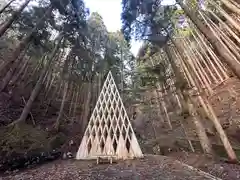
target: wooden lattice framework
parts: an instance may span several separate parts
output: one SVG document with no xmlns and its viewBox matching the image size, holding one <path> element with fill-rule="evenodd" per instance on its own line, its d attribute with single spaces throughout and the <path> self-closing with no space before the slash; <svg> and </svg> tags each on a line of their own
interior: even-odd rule
<svg viewBox="0 0 240 180">
<path fill-rule="evenodd" d="M 111 72 L 109 72 L 103 86 L 99 96 L 95 107 L 90 118 L 90 120 L 86 129 L 76 157 L 76 159 L 95 159 L 101 156 L 113 156 L 117 159 L 131 159 L 135 157 L 142 157 L 143 155 L 134 132 L 128 117 L 121 98 Z"/>
</svg>

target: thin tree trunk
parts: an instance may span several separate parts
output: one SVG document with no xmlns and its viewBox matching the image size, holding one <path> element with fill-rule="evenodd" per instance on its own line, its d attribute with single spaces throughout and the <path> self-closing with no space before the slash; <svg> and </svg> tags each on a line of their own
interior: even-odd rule
<svg viewBox="0 0 240 180">
<path fill-rule="evenodd" d="M 28 68 L 26 68 L 24 72 L 20 78 L 20 82 L 17 82 L 17 84 L 21 84 L 21 82 L 25 81 L 23 80 L 27 78 L 25 78 L 28 72 Z M 15 82 L 15 84 L 16 84 L 16 83 Z"/>
<path fill-rule="evenodd" d="M 60 125 L 60 121 L 62 117 L 64 109 L 64 107 L 68 91 L 69 83 L 67 79 L 64 84 L 63 96 L 60 109 L 56 122 L 54 126 L 54 127 L 58 132 Z"/>
<path fill-rule="evenodd" d="M 62 83 L 62 81 L 60 80 L 58 80 L 55 87 L 53 87 L 53 89 L 51 93 L 51 97 L 48 98 L 48 100 L 47 105 L 48 105 L 44 113 L 44 116 L 47 114 L 49 105 L 51 104 L 53 100 L 59 98 L 57 97 L 56 96 L 56 95 L 58 91 L 59 90 Z"/>
<path fill-rule="evenodd" d="M 218 31 L 221 35 L 224 42 L 230 49 L 235 56 L 239 61 L 240 63 L 240 57 L 239 52 L 240 54 L 240 49 L 227 35 L 223 32 L 219 30 Z"/>
<path fill-rule="evenodd" d="M 208 154 L 213 154 L 212 146 L 207 136 L 205 129 L 200 120 L 195 109 L 191 100 L 188 94 L 185 89 L 180 88 L 181 91 L 186 102 L 187 107 L 190 115 L 196 127 L 197 134 L 200 141 L 201 146 L 204 152 Z M 178 68 L 175 64 L 172 56 L 170 51 L 168 47 L 166 45 L 165 50 L 172 68 L 174 71 L 176 79 L 177 79 L 180 83 L 184 81 L 184 78 Z"/>
<path fill-rule="evenodd" d="M 83 115 L 81 119 L 82 120 L 81 125 L 81 132 L 83 133 L 85 130 L 88 120 L 89 113 L 90 111 L 91 95 L 92 84 L 90 81 L 87 85 L 87 90 L 86 88 L 87 95 L 86 99 L 84 103 L 84 110 Z"/>
<path fill-rule="evenodd" d="M 209 119 L 212 121 L 219 134 L 230 160 L 234 162 L 235 161 L 237 160 L 235 153 L 233 150 L 231 145 L 221 125 L 218 120 L 212 107 L 206 98 L 203 101 L 203 97 L 200 96 L 198 92 L 197 98 L 204 110 Z M 177 45 L 176 42 L 175 45 Z"/>
<path fill-rule="evenodd" d="M 63 85 L 63 83 L 61 79 L 60 82 L 61 80 L 59 88 L 56 94 L 57 99 L 60 98 L 61 94 L 61 90 Z"/>
<path fill-rule="evenodd" d="M 220 18 L 211 10 L 207 10 L 211 13 L 212 16 L 213 14 L 214 18 L 216 18 L 221 24 L 225 29 L 226 27 L 226 29 L 229 33 L 236 41 L 239 45 L 240 43 L 240 38 L 238 36 L 226 23 Z"/>
<path fill-rule="evenodd" d="M 17 11 L 13 13 L 10 19 L 0 27 L 0 37 L 3 35 L 12 24 L 17 18 L 18 20 L 18 18 L 23 10 L 29 3 L 31 0 L 26 0 L 25 3 L 22 4 L 22 5 Z"/>
<path fill-rule="evenodd" d="M 30 72 L 30 75 L 33 77 L 35 77 L 37 73 L 41 70 L 40 67 L 42 67 L 43 62 L 45 58 L 45 56 L 44 54 L 40 60 L 40 62 L 38 62 L 34 69 Z"/>
<path fill-rule="evenodd" d="M 182 59 L 186 66 L 189 71 L 189 73 L 193 73 L 196 75 L 196 79 L 199 81 L 197 81 L 199 85 L 199 87 L 204 88 L 205 88 L 205 85 L 202 81 L 199 75 L 194 67 L 194 64 L 193 66 L 191 58 L 188 53 L 185 53 L 184 50 L 182 47 L 180 50 L 182 52 L 184 52 L 184 54 L 185 54 L 187 58 L 186 57 L 186 60 L 184 56 L 180 54 L 182 57 Z M 179 46 L 178 48 L 180 48 Z"/>
<path fill-rule="evenodd" d="M 204 88 L 206 87 L 209 93 L 212 94 L 213 92 L 212 88 L 211 88 L 209 83 L 207 82 L 206 77 L 202 74 L 201 70 L 198 70 L 200 69 L 195 66 L 197 65 L 194 65 L 193 60 L 196 61 L 197 61 L 197 60 L 194 54 L 193 53 L 189 53 L 188 50 L 185 50 L 185 53 L 188 58 L 187 57 L 188 61 L 189 66 L 190 64 L 191 69 L 194 73 L 199 81 L 202 85 L 203 89 Z M 183 43 L 185 46 L 186 49 L 187 47 L 184 42 Z M 183 50 L 183 48 L 180 49 Z M 178 48 L 180 48 L 179 46 Z"/>
<path fill-rule="evenodd" d="M 47 63 L 43 69 L 39 78 L 25 106 L 19 119 L 12 123 L 12 125 L 23 122 L 25 121 L 32 107 L 32 105 L 39 93 L 41 89 L 43 82 L 42 82 L 45 76 L 49 69 L 52 65 L 52 62 L 56 54 L 59 49 L 63 35 L 60 33 L 56 41 L 56 44 L 54 49 L 52 53 L 48 59 Z"/>
<path fill-rule="evenodd" d="M 221 80 L 219 81 L 223 81 L 223 79 L 221 75 L 220 75 L 218 71 L 212 63 L 210 58 L 207 54 L 201 43 L 202 42 L 199 42 L 197 38 L 194 34 L 194 33 L 192 34 L 201 50 L 203 51 L 201 52 L 205 55 L 203 56 L 207 59 L 203 59 L 201 60 L 205 63 L 204 64 L 207 68 L 213 79 L 215 83 L 218 83 L 218 80 L 217 79 L 210 68 L 209 65 L 211 66 L 213 70 L 216 73 L 217 77 Z M 197 52 L 197 53 L 201 54 L 198 52 Z"/>
<path fill-rule="evenodd" d="M 27 67 L 29 62 L 30 62 L 31 58 L 29 57 L 25 62 L 24 64 L 20 70 L 15 76 L 11 82 L 10 85 L 14 85 L 15 84 L 17 80 L 20 80 L 18 79 L 22 76 L 20 75 L 23 75 L 24 70 L 27 68 L 29 67 Z"/>
<path fill-rule="evenodd" d="M 68 100 L 70 100 L 70 105 L 71 107 L 71 101 L 73 94 L 74 90 L 73 92 L 73 81 L 70 80 L 70 76 L 68 77 L 69 79 L 69 88 L 68 92 L 69 90 L 67 97 Z M 70 107 L 68 108 L 70 109 Z"/>
<path fill-rule="evenodd" d="M 226 151 L 228 155 L 230 160 L 234 162 L 238 161 L 237 160 L 237 158 L 235 152 L 234 152 L 226 134 L 223 129 L 212 107 L 208 101 L 206 100 L 208 99 L 203 100 L 203 97 L 200 96 L 198 92 L 197 94 L 197 98 L 204 110 L 209 119 L 212 121 L 222 141 Z M 178 46 L 175 42 L 174 44 Z"/>
<path fill-rule="evenodd" d="M 209 65 L 204 58 L 204 55 L 203 55 L 196 50 L 195 52 L 197 53 L 200 58 L 202 63 L 203 63 L 205 67 L 208 71 L 208 72 L 210 75 L 210 76 L 215 84 L 217 84 L 219 82 L 215 76 L 213 72 L 215 70 L 210 69 Z M 223 79 L 218 72 L 219 71 L 216 71 L 217 75 L 220 75 L 218 76 L 221 81 L 223 80 Z"/>
<path fill-rule="evenodd" d="M 7 4 L 0 9 L 0 16 L 11 4 L 12 3 L 16 0 L 10 0 Z"/>
<path fill-rule="evenodd" d="M 46 12 L 40 20 L 38 21 L 36 25 L 26 37 L 19 43 L 17 47 L 14 51 L 12 56 L 9 61 L 5 63 L 0 67 L 0 71 L 1 75 L 5 75 L 8 71 L 9 69 L 16 60 L 17 58 L 26 47 L 32 39 L 32 37 L 34 33 L 37 29 L 38 27 L 44 19 L 50 15 L 53 9 L 51 5 Z"/>
<path fill-rule="evenodd" d="M 240 0 L 231 0 L 231 3 L 237 7 L 238 8 L 240 8 Z"/>
<path fill-rule="evenodd" d="M 80 105 L 79 100 L 79 95 L 80 93 L 79 92 L 81 88 L 77 83 L 76 92 L 77 90 L 76 95 L 76 96 L 75 100 L 73 113 L 73 117 L 76 117 L 77 108 L 78 106 L 78 102 Z"/>
<path fill-rule="evenodd" d="M 62 77 L 64 80 L 64 85 L 63 94 L 60 110 L 56 121 L 54 126 L 57 131 L 59 130 L 60 125 L 60 121 L 62 117 L 64 109 L 66 98 L 67 100 L 67 96 L 69 91 L 69 76 L 70 78 L 69 71 L 69 65 L 71 61 L 72 50 L 71 50 L 64 63 L 63 69 L 62 72 Z"/>
<path fill-rule="evenodd" d="M 221 60 L 225 62 L 230 68 L 237 76 L 240 80 L 240 63 L 234 60 L 233 61 L 233 56 L 229 53 L 225 47 L 220 41 L 217 36 L 202 23 L 193 12 L 188 9 L 189 8 L 185 6 L 182 0 L 177 0 L 178 3 L 184 11 L 192 21 L 199 29 L 205 36 L 215 49 L 221 57 Z"/>
<path fill-rule="evenodd" d="M 17 68 L 18 68 L 20 64 L 23 60 L 27 52 L 29 45 L 31 44 L 28 44 L 28 47 L 25 48 L 24 52 L 22 52 L 22 54 L 15 62 L 10 68 L 3 80 L 2 84 L 1 85 L 0 92 L 5 91 L 14 74 L 15 73 Z"/>
<path fill-rule="evenodd" d="M 170 129 L 172 129 L 172 126 L 168 115 L 166 111 L 166 108 L 164 108 L 165 106 L 163 102 L 162 104 L 163 99 L 162 98 L 162 92 L 160 95 L 159 91 L 161 90 L 160 85 L 158 82 L 157 88 L 158 89 L 154 91 L 154 92 L 156 96 L 156 100 L 158 107 L 158 112 L 157 110 L 158 114 L 158 117 L 159 115 L 160 119 L 164 124 L 164 118 L 163 118 L 161 109 L 163 108 L 164 111 L 169 125 Z M 155 65 L 152 59 L 150 58 L 152 66 L 154 66 Z"/>
<path fill-rule="evenodd" d="M 215 1 L 210 0 L 210 2 L 214 7 L 218 9 L 218 11 L 222 16 L 226 18 L 228 23 L 230 23 L 231 26 L 235 28 L 239 33 L 240 31 L 240 27 L 238 23 L 238 22 L 235 21 L 229 14 L 225 12 L 225 10 L 218 5 Z"/>
<path fill-rule="evenodd" d="M 157 109 L 158 116 L 160 119 L 163 124 L 164 122 L 164 121 L 161 110 L 161 106 L 159 102 L 160 100 L 160 98 L 157 92 L 157 90 L 154 90 L 154 93 L 156 98 L 154 99 L 156 99 Z"/>
<path fill-rule="evenodd" d="M 220 137 L 230 160 L 230 161 L 235 162 L 237 162 L 237 157 L 234 151 L 226 134 L 216 115 L 215 114 L 215 113 L 212 107 L 206 98 L 204 103 L 209 112 L 209 117 L 212 121 Z"/>
<path fill-rule="evenodd" d="M 213 63 L 214 62 L 215 62 L 215 63 L 219 69 L 222 74 L 223 74 L 224 78 L 228 78 L 228 76 L 224 69 L 223 68 L 219 63 L 220 61 L 219 59 L 210 47 L 209 48 L 206 42 L 205 42 L 203 38 L 198 31 L 199 30 L 195 30 L 196 33 L 201 42 L 201 45 L 202 43 L 209 54 L 210 56 L 213 60 L 213 62 L 212 61 L 209 57 L 207 53 L 205 52 L 207 51 L 203 51 L 205 54 L 206 59 L 207 57 L 208 62 L 212 67 L 215 71 L 217 74 L 218 72 L 218 71 Z"/>
<path fill-rule="evenodd" d="M 240 9 L 230 2 L 231 1 L 225 0 L 221 0 L 221 3 L 222 1 L 224 5 L 233 12 L 239 15 L 240 17 Z"/>
<path fill-rule="evenodd" d="M 165 113 L 167 121 L 168 124 L 170 129 L 172 130 L 173 129 L 172 126 L 171 121 L 169 117 L 166 105 L 164 98 L 164 94 L 162 91 L 160 94 L 160 102 L 163 109 Z M 164 87 L 162 85 L 162 89 L 159 83 L 157 85 L 158 89 L 164 91 Z"/>
<path fill-rule="evenodd" d="M 57 76 L 53 76 L 53 77 L 49 85 L 46 90 L 46 92 L 45 99 L 47 97 L 52 87 L 54 81 L 56 77 Z"/>
<path fill-rule="evenodd" d="M 77 93 L 76 92 L 75 84 L 73 82 L 72 85 L 73 86 L 72 89 L 72 95 L 70 105 L 69 112 L 69 116 L 72 117 L 73 117 L 72 112 L 72 111 L 74 104 L 74 100 Z"/>
<path fill-rule="evenodd" d="M 210 75 L 214 81 L 215 82 L 216 80 L 213 74 L 206 63 L 204 58 L 203 55 L 198 52 L 199 50 L 199 48 L 198 50 L 195 46 L 193 50 L 192 48 L 192 54 L 195 55 L 196 53 L 196 63 L 199 68 L 200 68 L 199 70 L 204 73 L 204 75 L 211 86 L 212 83 L 211 78 L 207 77 L 209 76 L 210 73 Z M 199 61 L 201 60 L 208 70 L 209 72 L 209 74 L 207 73 L 203 67 L 202 63 Z M 186 40 L 187 41 L 189 46 L 191 47 L 191 43 L 189 39 L 187 37 Z"/>
<path fill-rule="evenodd" d="M 199 12 L 199 13 L 202 18 L 204 22 L 207 26 L 207 27 L 219 41 L 220 44 L 221 42 L 222 47 L 226 49 L 225 50 L 229 55 L 230 57 L 231 55 L 232 60 L 237 62 L 240 66 L 240 63 L 236 57 L 231 51 L 221 38 L 221 36 L 219 35 L 208 21 L 207 19 L 209 19 L 208 16 L 207 16 L 200 11 Z"/>
<path fill-rule="evenodd" d="M 57 75 L 55 75 L 51 74 L 51 78 L 52 76 L 51 81 L 48 86 L 47 84 L 46 86 L 46 90 L 45 97 L 47 97 L 52 87 L 52 83 L 53 85 L 55 78 L 56 80 Z M 53 70 L 56 69 L 60 69 L 60 65 L 62 57 L 63 57 L 64 51 L 63 49 L 63 52 L 59 52 L 55 60 L 53 61 L 58 61 L 58 64 L 52 68 Z"/>
<path fill-rule="evenodd" d="M 53 77 L 53 69 L 51 69 L 48 74 L 46 78 L 46 79 L 45 83 L 46 81 L 45 86 L 45 91 L 47 92 L 48 89 L 52 81 Z"/>
<path fill-rule="evenodd" d="M 183 130 L 185 136 L 189 144 L 190 148 L 192 152 L 195 152 L 195 150 L 190 139 L 186 130 L 181 119 L 179 119 L 180 124 Z"/>
<path fill-rule="evenodd" d="M 172 78 L 173 84 L 171 86 L 171 87 L 174 92 L 175 93 L 173 93 L 176 100 L 177 104 L 181 111 L 182 107 L 181 100 L 180 101 L 181 95 L 181 93 L 178 93 L 178 91 L 175 85 L 174 84 L 175 84 L 173 79 Z"/>
<path fill-rule="evenodd" d="M 189 99 L 187 94 L 186 96 L 187 98 L 186 102 L 187 101 L 188 108 L 192 118 L 193 118 L 193 121 L 196 127 L 197 134 L 199 138 L 201 146 L 202 146 L 204 152 L 208 154 L 213 155 L 212 145 L 211 144 L 209 140 L 204 127 L 202 123 L 197 114 L 196 110 L 195 110 L 193 105 L 190 100 L 190 97 Z"/>
<path fill-rule="evenodd" d="M 207 20 L 208 20 L 211 27 L 212 28 L 213 28 L 215 32 L 219 35 L 222 40 L 228 47 L 232 52 L 235 57 L 239 60 L 240 60 L 240 56 L 239 54 L 240 50 L 238 46 L 228 37 L 227 33 L 222 31 L 223 30 L 219 28 L 210 18 L 206 16 Z"/>
<path fill-rule="evenodd" d="M 102 75 L 103 74 L 99 73 L 99 77 L 98 88 L 98 93 L 97 93 L 99 97 L 101 91 L 102 81 Z"/>
<path fill-rule="evenodd" d="M 154 139 L 157 139 L 157 133 L 154 123 L 154 121 L 151 121 L 151 125 L 153 129 Z M 153 108 L 153 105 L 151 100 L 150 103 L 150 107 Z M 160 152 L 161 154 L 161 150 L 160 148 Z"/>
<path fill-rule="evenodd" d="M 181 118 L 179 118 L 179 121 L 182 128 L 185 136 L 189 144 L 190 148 L 192 152 L 195 152 L 195 150 L 193 146 L 189 136 L 188 135 L 186 128 L 184 126 L 183 122 Z M 180 103 L 181 110 L 188 108 L 185 101 L 184 100 L 184 96 L 182 100 L 183 101 L 178 102 Z M 177 89 L 176 88 L 177 94 L 178 94 L 183 96 L 181 90 Z M 174 73 L 173 67 L 172 70 Z"/>
<path fill-rule="evenodd" d="M 210 88 L 211 88 L 211 86 L 212 82 L 208 76 L 209 76 L 204 69 L 200 63 L 199 63 L 197 55 L 196 57 L 195 54 L 195 52 L 192 52 L 193 57 L 194 55 L 195 57 L 195 59 L 194 63 L 198 70 L 199 74 L 201 74 L 202 78 L 203 79 L 205 83 L 207 83 Z M 201 54 L 199 58 L 201 59 Z"/>
</svg>

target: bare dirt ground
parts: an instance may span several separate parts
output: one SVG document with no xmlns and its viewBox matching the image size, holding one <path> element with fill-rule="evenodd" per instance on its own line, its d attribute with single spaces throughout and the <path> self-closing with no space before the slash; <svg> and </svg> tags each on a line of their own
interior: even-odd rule
<svg viewBox="0 0 240 180">
<path fill-rule="evenodd" d="M 111 165 L 109 164 L 104 164 L 96 165 L 96 161 L 88 161 L 66 160 L 60 160 L 32 169 L 28 169 L 21 172 L 12 173 L 8 175 L 3 175 L 0 179 L 3 180 L 69 180 L 82 180 L 80 179 L 89 180 L 118 180 L 122 179 L 127 180 L 212 180 L 217 178 L 209 174 L 193 168 L 187 165 L 168 157 L 149 155 L 141 159 L 131 160 L 118 162 Z"/>
<path fill-rule="evenodd" d="M 238 164 L 230 164 L 219 160 L 217 161 L 203 155 L 203 154 L 184 152 L 175 152 L 168 155 L 171 156 L 171 157 L 189 165 L 202 170 L 211 174 L 224 180 L 239 180 L 240 178 L 240 165 Z"/>
</svg>

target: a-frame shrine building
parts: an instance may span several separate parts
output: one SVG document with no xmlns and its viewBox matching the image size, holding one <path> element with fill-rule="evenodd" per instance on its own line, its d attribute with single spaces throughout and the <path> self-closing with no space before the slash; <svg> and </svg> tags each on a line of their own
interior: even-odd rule
<svg viewBox="0 0 240 180">
<path fill-rule="evenodd" d="M 103 86 L 94 109 L 91 116 L 80 145 L 75 159 L 94 159 L 100 156 L 113 156 L 119 159 L 131 159 L 136 157 L 142 157 L 143 155 L 136 137 L 130 122 L 121 98 L 119 92 L 112 76 L 111 72 L 109 72 Z"/>
</svg>

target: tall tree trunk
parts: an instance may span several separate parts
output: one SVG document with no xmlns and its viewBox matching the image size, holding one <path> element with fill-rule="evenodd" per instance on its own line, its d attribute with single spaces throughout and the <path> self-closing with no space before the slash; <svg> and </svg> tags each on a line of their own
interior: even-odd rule
<svg viewBox="0 0 240 180">
<path fill-rule="evenodd" d="M 209 113 L 207 114 L 209 118 L 213 122 L 214 126 L 216 129 L 223 144 L 230 160 L 230 161 L 235 162 L 237 162 L 237 157 L 235 153 L 227 136 L 225 132 L 216 115 L 215 114 L 215 113 L 212 107 L 206 98 L 205 97 L 204 103 L 201 103 L 207 106 L 205 107 L 207 108 Z"/>
<path fill-rule="evenodd" d="M 200 60 L 202 60 L 204 63 L 205 61 L 202 55 L 203 54 L 198 53 L 199 50 L 195 47 L 192 49 L 191 47 L 190 49 L 192 53 L 191 53 L 195 59 L 196 65 L 199 69 L 199 72 L 202 73 L 207 82 L 211 85 L 212 84 L 211 77 L 210 79 L 209 75 L 204 68 L 202 64 L 201 62 L 200 64 Z M 187 38 L 185 38 L 190 48 L 191 46 L 191 41 Z"/>
<path fill-rule="evenodd" d="M 157 91 L 159 95 L 160 99 L 161 106 L 163 109 L 165 113 L 166 119 L 170 129 L 172 130 L 173 129 L 172 126 L 171 121 L 169 117 L 167 107 L 166 105 L 164 95 L 165 97 L 164 90 L 165 92 L 163 85 L 161 88 L 161 86 L 158 82 L 157 85 L 158 91 Z"/>
<path fill-rule="evenodd" d="M 201 147 L 202 147 L 204 152 L 207 154 L 213 155 L 212 145 L 211 144 L 206 133 L 205 128 L 200 120 L 196 110 L 195 109 L 193 104 L 187 94 L 185 96 L 189 112 L 193 121 L 195 125 L 198 137 L 200 141 Z"/>
<path fill-rule="evenodd" d="M 231 0 L 231 3 L 237 7 L 238 8 L 240 8 L 240 0 Z"/>
<path fill-rule="evenodd" d="M 17 59 L 21 53 L 26 47 L 28 45 L 32 38 L 32 36 L 27 36 L 24 40 L 19 43 L 17 47 L 14 51 L 12 57 L 0 67 L 0 70 L 1 76 L 7 75 L 6 74 L 11 67 Z"/>
<path fill-rule="evenodd" d="M 158 117 L 159 117 L 161 122 L 164 123 L 164 121 L 161 110 L 160 98 L 158 92 L 157 94 L 157 90 L 154 90 L 155 100 L 156 100 L 157 108 Z"/>
<path fill-rule="evenodd" d="M 5 63 L 0 67 L 0 73 L 1 75 L 5 75 L 16 60 L 17 58 L 26 47 L 32 39 L 32 37 L 34 33 L 37 29 L 38 27 L 44 19 L 50 15 L 53 9 L 52 5 L 51 7 L 50 5 L 48 9 L 46 12 L 40 20 L 38 21 L 36 25 L 26 37 L 19 43 L 17 47 L 14 51 L 12 57 Z"/>
<path fill-rule="evenodd" d="M 218 68 L 224 77 L 224 78 L 228 78 L 228 76 L 225 70 L 222 65 L 224 64 L 220 64 L 220 60 L 219 59 L 213 51 L 207 44 L 203 38 L 200 34 L 200 32 L 197 32 L 199 31 L 195 29 L 196 34 L 200 41 L 203 46 L 203 48 L 202 48 L 206 58 L 213 69 L 215 69 L 215 71 L 217 73 L 216 71 L 219 71 L 215 68 L 217 68 Z M 204 52 L 204 48 L 208 51 L 206 52 L 205 50 Z M 215 66 L 213 63 L 217 64 L 216 65 L 216 67 Z M 211 56 L 212 60 L 210 58 Z M 222 79 L 221 77 L 220 79 Z"/>
<path fill-rule="evenodd" d="M 154 123 L 154 121 L 151 121 L 151 124 L 153 129 L 154 139 L 157 139 L 157 133 Z M 150 101 L 150 107 L 153 108 L 154 107 L 152 101 Z M 161 150 L 160 151 L 161 153 Z"/>
<path fill-rule="evenodd" d="M 0 16 L 11 4 L 12 3 L 16 0 L 10 0 L 7 4 L 0 9 Z"/>
<path fill-rule="evenodd" d="M 208 21 L 209 25 L 218 36 L 222 41 L 229 49 L 230 50 L 231 50 L 234 56 L 239 60 L 240 60 L 240 54 L 239 56 L 240 48 L 231 40 L 233 39 L 230 39 L 228 34 L 222 30 L 223 29 L 218 26 L 220 25 L 218 25 L 211 20 L 212 19 L 207 16 L 205 16 L 206 21 Z M 239 28 L 240 29 L 240 26 L 238 26 Z M 240 32 L 240 30 L 238 31 Z"/>
<path fill-rule="evenodd" d="M 71 118 L 73 117 L 73 112 L 72 114 L 73 110 L 73 109 L 75 97 L 77 93 L 76 92 L 76 88 L 74 82 L 72 84 L 72 95 L 70 105 L 69 112 L 68 113 Z"/>
<path fill-rule="evenodd" d="M 225 32 L 223 32 L 218 28 L 217 27 L 216 32 L 219 33 L 223 41 L 228 47 L 232 52 L 236 58 L 240 61 L 240 57 L 239 52 L 240 54 L 240 50 L 239 46 L 234 43 L 229 37 L 230 36 L 227 36 Z M 216 28 L 216 25 L 215 26 Z"/>
<path fill-rule="evenodd" d="M 233 12 L 239 15 L 240 17 L 240 9 L 233 4 L 228 0 L 221 0 L 222 3 L 229 9 Z"/>
<path fill-rule="evenodd" d="M 178 4 L 179 4 L 186 14 L 199 29 L 204 35 L 212 45 L 221 57 L 221 60 L 225 62 L 230 68 L 237 76 L 240 80 L 240 63 L 233 59 L 233 57 L 228 51 L 222 43 L 214 33 L 210 30 L 197 18 L 196 14 L 189 10 L 189 8 L 185 6 L 182 0 L 177 0 Z"/>
<path fill-rule="evenodd" d="M 43 116 L 45 116 L 47 114 L 48 110 L 48 109 L 50 105 L 54 99 L 58 99 L 56 97 L 56 93 L 57 93 L 60 86 L 60 84 L 58 84 L 62 81 L 60 80 L 58 80 L 57 83 L 56 87 L 53 87 L 53 89 L 51 93 L 51 96 L 47 98 L 48 100 L 46 104 L 47 104 L 47 108 L 46 108 Z"/>
<path fill-rule="evenodd" d="M 77 93 L 76 91 L 76 97 L 74 103 L 73 117 L 76 119 L 76 115 L 78 106 L 78 102 L 80 105 L 79 100 L 80 98 L 79 97 L 81 93 L 80 92 L 82 85 L 82 83 L 80 88 L 80 85 L 77 84 L 76 87 L 77 85 L 76 89 Z"/>
<path fill-rule="evenodd" d="M 188 133 L 185 127 L 184 126 L 183 122 L 181 118 L 179 118 L 179 121 L 181 126 L 183 130 L 183 132 L 189 144 L 189 146 L 192 152 L 195 152 L 195 150 L 190 139 L 188 135 Z M 179 96 L 179 98 L 181 94 L 182 96 L 182 100 L 180 101 L 181 109 L 181 110 L 186 109 L 188 109 L 187 103 L 186 103 L 184 98 L 180 89 L 177 89 L 177 86 L 176 89 L 177 93 Z M 172 68 L 173 72 L 174 72 L 174 71 Z"/>
<path fill-rule="evenodd" d="M 157 105 L 159 106 L 158 109 L 158 113 L 160 118 L 163 123 L 164 123 L 164 118 L 163 118 L 161 110 L 163 110 L 165 114 L 167 121 L 168 124 L 170 129 L 172 130 L 172 125 L 167 111 L 165 102 L 164 101 L 164 96 L 163 98 L 164 94 L 163 93 L 164 89 L 162 88 L 161 87 L 160 83 L 157 83 L 157 90 L 154 91 L 154 92 L 156 95 Z M 154 66 L 155 65 L 152 59 L 153 58 L 150 58 L 152 66 Z"/>
<path fill-rule="evenodd" d="M 6 75 L 3 79 L 3 81 L 1 85 L 0 92 L 5 91 L 14 74 L 19 66 L 22 62 L 27 52 L 29 45 L 28 43 L 28 47 L 26 47 L 24 51 L 23 50 L 22 54 L 15 62 L 10 68 Z"/>
<path fill-rule="evenodd" d="M 218 11 L 222 16 L 226 18 L 228 24 L 233 27 L 239 32 L 240 32 L 240 27 L 237 21 L 231 16 L 218 4 L 214 1 L 212 1 L 210 0 L 210 1 L 212 4 Z"/>
<path fill-rule="evenodd" d="M 26 0 L 25 3 L 22 4 L 22 5 L 17 11 L 13 13 L 10 19 L 0 27 L 0 37 L 3 35 L 12 24 L 20 15 L 24 8 L 28 5 L 31 0 Z"/>
<path fill-rule="evenodd" d="M 84 110 L 83 115 L 81 119 L 82 123 L 81 121 L 81 133 L 84 133 L 85 129 L 87 125 L 89 115 L 90 111 L 91 96 L 92 94 L 91 95 L 92 86 L 91 88 L 92 84 L 90 81 L 87 85 L 87 90 L 86 88 L 87 95 L 86 99 L 84 103 Z"/>
<path fill-rule="evenodd" d="M 204 64 L 208 70 L 215 83 L 218 83 L 218 79 L 217 79 L 212 71 L 214 71 L 216 75 L 219 79 L 221 81 L 223 81 L 223 78 L 222 77 L 216 68 L 213 64 L 210 58 L 207 54 L 204 48 L 201 43 L 202 42 L 199 42 L 197 38 L 194 34 L 194 33 L 192 34 L 194 38 L 201 50 L 205 59 L 203 59 L 201 60 L 205 63 Z M 198 52 L 197 52 L 197 53 L 201 54 Z M 212 68 L 212 69 L 210 68 L 211 66 Z"/>
<path fill-rule="evenodd" d="M 183 53 L 184 51 L 187 57 L 187 60 L 190 67 L 193 72 L 194 73 L 204 89 L 206 87 L 208 91 L 208 93 L 212 94 L 213 92 L 213 91 L 209 84 L 206 80 L 206 78 L 204 78 L 202 74 L 199 70 L 197 72 L 198 67 L 197 69 L 192 61 L 196 61 L 195 55 L 194 57 L 192 53 L 191 55 L 188 51 L 189 50 L 184 50 L 182 47 L 181 49 Z M 180 48 L 179 46 L 178 48 Z M 186 49 L 186 46 L 185 47 Z"/>
<path fill-rule="evenodd" d="M 28 68 L 28 66 L 27 68 L 29 61 L 30 63 L 31 58 L 29 57 L 25 62 L 18 73 L 15 75 L 10 84 L 12 87 L 12 85 L 15 86 L 16 81 L 20 79 L 19 78 L 23 75 L 25 69 Z"/>
<path fill-rule="evenodd" d="M 45 97 L 46 99 L 50 91 L 55 80 L 56 76 L 54 75 L 51 80 L 51 81 L 47 87 L 46 88 L 46 92 Z"/>
<path fill-rule="evenodd" d="M 63 78 L 65 82 L 64 83 L 64 87 L 62 100 L 60 109 L 56 122 L 54 126 L 57 131 L 59 130 L 60 125 L 60 121 L 62 117 L 64 109 L 65 101 L 66 101 L 69 90 L 68 91 L 69 87 L 69 64 L 71 60 L 72 50 L 67 57 L 64 63 L 62 74 L 62 78 Z"/>
<path fill-rule="evenodd" d="M 199 95 L 199 92 L 197 92 L 197 100 L 198 100 L 200 104 L 203 108 L 207 116 L 213 123 L 223 143 L 225 149 L 227 153 L 230 160 L 230 161 L 235 162 L 237 161 L 237 158 L 235 153 L 229 141 L 227 136 L 220 123 L 212 107 L 206 98 L 204 100 L 203 97 Z M 179 49 L 181 49 L 178 44 L 173 41 L 174 45 Z M 193 80 L 193 86 L 195 83 L 193 78 Z"/>
<path fill-rule="evenodd" d="M 212 14 L 211 15 L 215 16 L 213 17 L 216 18 L 220 23 L 228 32 L 235 40 L 236 43 L 239 44 L 240 44 L 240 39 L 236 33 L 229 27 L 229 24 L 228 26 L 226 22 L 225 22 L 220 18 L 211 10 L 208 11 Z"/>
<path fill-rule="evenodd" d="M 180 88 L 181 91 L 184 98 L 186 102 L 187 107 L 190 115 L 195 125 L 198 137 L 200 141 L 201 146 L 203 150 L 206 154 L 213 154 L 212 146 L 208 138 L 204 127 L 198 115 L 188 94 L 184 88 Z M 174 71 L 176 79 L 180 84 L 182 83 L 186 83 L 185 80 L 184 76 L 182 74 L 179 70 L 174 61 L 171 53 L 168 47 L 166 45 L 165 50 L 172 68 Z"/>
<path fill-rule="evenodd" d="M 54 127 L 57 131 L 59 130 L 61 119 L 63 114 L 64 108 L 65 103 L 68 91 L 69 84 L 68 80 L 65 80 L 63 94 L 61 105 L 60 110 L 58 114 L 58 116 L 55 124 Z"/>
<path fill-rule="evenodd" d="M 52 66 L 52 62 L 56 54 L 59 49 L 63 36 L 61 32 L 56 40 L 56 44 L 53 51 L 49 57 L 47 63 L 44 67 L 36 84 L 23 110 L 19 119 L 12 123 L 12 125 L 23 122 L 25 121 L 32 107 L 32 105 L 39 93 L 41 89 L 43 82 L 43 80 L 50 67 Z"/>
</svg>

